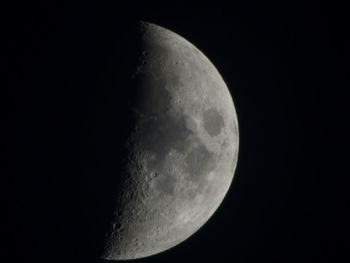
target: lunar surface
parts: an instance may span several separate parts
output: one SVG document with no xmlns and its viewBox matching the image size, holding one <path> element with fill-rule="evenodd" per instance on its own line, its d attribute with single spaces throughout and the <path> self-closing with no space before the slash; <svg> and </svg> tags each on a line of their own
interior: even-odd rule
<svg viewBox="0 0 350 263">
<path fill-rule="evenodd" d="M 142 52 L 139 66 L 132 77 L 137 84 L 138 94 L 132 109 L 137 119 L 134 129 L 127 142 L 128 157 L 123 175 L 124 180 L 118 197 L 118 201 L 110 231 L 107 235 L 105 247 L 102 258 L 108 260 L 136 259 L 153 255 L 173 247 L 185 240 L 205 224 L 219 206 L 228 190 L 233 178 L 237 161 L 239 139 L 237 119 L 232 97 L 225 83 L 217 70 L 205 55 L 189 42 L 180 36 L 164 28 L 150 23 L 142 22 L 139 27 L 142 44 Z"/>
</svg>

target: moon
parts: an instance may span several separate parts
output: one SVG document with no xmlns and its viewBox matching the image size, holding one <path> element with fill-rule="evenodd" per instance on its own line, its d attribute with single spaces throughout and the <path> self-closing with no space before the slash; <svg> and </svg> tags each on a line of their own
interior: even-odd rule
<svg viewBox="0 0 350 263">
<path fill-rule="evenodd" d="M 139 65 L 131 79 L 137 84 L 137 94 L 132 109 L 136 117 L 136 124 L 126 143 L 128 151 L 127 161 L 123 173 L 123 183 L 118 193 L 117 204 L 112 222 L 106 238 L 104 250 L 101 258 L 107 260 L 119 260 L 143 258 L 162 252 L 173 247 L 187 239 L 206 223 L 222 202 L 232 182 L 237 162 L 239 143 L 238 121 L 232 97 L 221 75 L 205 55 L 187 40 L 175 33 L 160 26 L 142 21 L 139 28 L 142 50 Z"/>
</svg>

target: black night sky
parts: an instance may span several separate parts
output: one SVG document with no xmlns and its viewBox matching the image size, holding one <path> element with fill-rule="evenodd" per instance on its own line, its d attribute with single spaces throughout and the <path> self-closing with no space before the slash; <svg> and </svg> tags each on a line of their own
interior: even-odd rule
<svg viewBox="0 0 350 263">
<path fill-rule="evenodd" d="M 215 214 L 198 232 L 181 244 L 170 250 L 138 261 L 148 262 L 320 262 L 334 257 L 333 242 L 327 240 L 327 226 L 318 220 L 316 196 L 316 170 L 319 165 L 320 148 L 318 92 L 328 84 L 323 66 L 333 55 L 329 50 L 333 43 L 334 32 L 329 24 L 330 18 L 325 10 L 311 3 L 278 1 L 234 1 L 232 5 L 202 8 L 186 8 L 179 5 L 167 8 L 154 8 L 132 4 L 128 8 L 114 6 L 105 16 L 97 15 L 95 5 L 75 6 L 52 4 L 29 4 L 9 7 L 2 33 L 6 46 L 5 69 L 7 84 L 5 105 L 6 149 L 4 160 L 9 169 L 4 178 L 4 208 L 2 232 L 6 242 L 0 261 L 35 263 L 102 262 L 94 258 L 96 251 L 86 230 L 94 220 L 103 221 L 100 204 L 90 203 L 96 214 L 84 214 L 92 199 L 83 196 L 85 185 L 92 178 L 83 178 L 82 174 L 94 175 L 98 172 L 108 172 L 108 168 L 90 164 L 111 161 L 107 147 L 105 156 L 96 156 L 95 136 L 101 136 L 96 118 L 90 118 L 95 105 L 104 101 L 111 102 L 109 95 L 114 96 L 121 101 L 128 91 L 128 83 L 118 79 L 123 70 L 123 48 L 134 45 L 125 39 L 131 21 L 139 19 L 158 24 L 179 34 L 195 45 L 211 60 L 223 77 L 232 94 L 237 111 L 240 133 L 240 148 L 238 164 L 233 183 L 225 199 Z M 110 106 L 110 112 L 103 117 L 104 128 L 109 129 L 102 143 L 113 142 L 128 120 L 120 114 L 121 107 Z M 85 207 L 79 207 L 82 198 L 86 200 Z M 116 87 L 112 93 L 105 92 L 109 87 Z M 98 192 L 89 192 L 93 195 L 108 196 Z M 76 240 L 81 240 L 80 245 L 75 245 Z M 86 128 L 95 131 L 88 134 Z"/>
</svg>

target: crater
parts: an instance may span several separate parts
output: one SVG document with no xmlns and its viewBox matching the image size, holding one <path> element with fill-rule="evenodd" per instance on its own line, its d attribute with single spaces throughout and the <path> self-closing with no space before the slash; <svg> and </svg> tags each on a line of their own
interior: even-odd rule
<svg viewBox="0 0 350 263">
<path fill-rule="evenodd" d="M 215 136 L 219 135 L 224 125 L 224 120 L 222 116 L 220 115 L 216 109 L 210 109 L 206 111 L 205 111 L 203 115 L 203 124 L 205 129 L 210 136 Z"/>
</svg>

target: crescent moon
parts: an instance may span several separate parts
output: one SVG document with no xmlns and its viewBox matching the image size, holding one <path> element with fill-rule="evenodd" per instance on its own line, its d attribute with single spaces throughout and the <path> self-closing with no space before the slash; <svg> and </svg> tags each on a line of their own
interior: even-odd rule
<svg viewBox="0 0 350 263">
<path fill-rule="evenodd" d="M 142 59 L 132 78 L 138 83 L 137 97 L 133 109 L 137 118 L 137 124 L 127 143 L 129 153 L 128 160 L 124 174 L 125 180 L 119 196 L 114 218 L 107 236 L 102 258 L 106 260 L 120 260 L 141 258 L 153 255 L 171 248 L 187 239 L 206 223 L 222 202 L 232 182 L 237 162 L 239 143 L 238 121 L 232 97 L 221 75 L 205 55 L 187 40 L 171 31 L 151 23 L 142 22 L 139 29 L 142 42 Z"/>
</svg>

